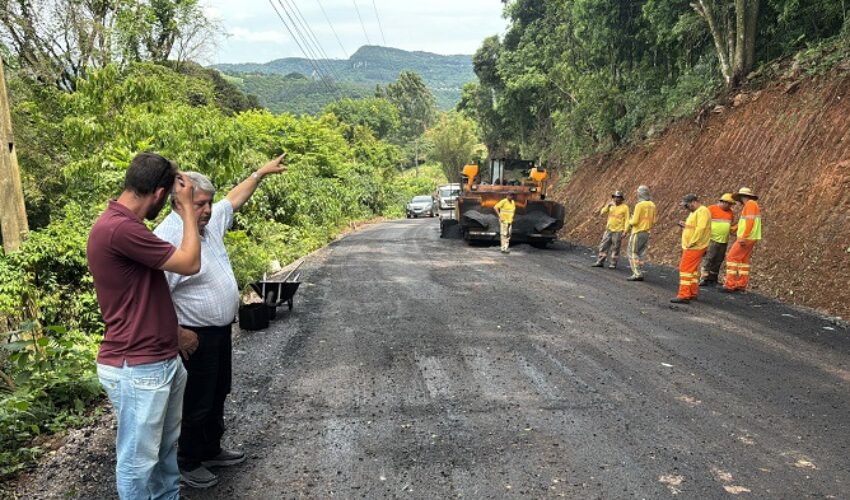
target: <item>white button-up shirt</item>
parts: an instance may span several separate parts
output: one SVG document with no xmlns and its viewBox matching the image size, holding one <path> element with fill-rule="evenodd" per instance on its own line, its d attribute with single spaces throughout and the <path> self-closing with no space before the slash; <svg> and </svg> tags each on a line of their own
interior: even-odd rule
<svg viewBox="0 0 850 500">
<path fill-rule="evenodd" d="M 175 307 L 179 323 L 184 326 L 204 327 L 213 326 L 226 326 L 233 322 L 238 310 L 239 302 L 239 291 L 224 242 L 224 235 L 233 223 L 233 207 L 226 198 L 212 205 L 211 218 L 204 230 L 201 240 L 201 270 L 193 276 L 185 276 L 170 272 L 165 273 Z M 178 247 L 182 241 L 183 223 L 178 214 L 171 212 L 153 232 L 159 237 Z"/>
</svg>

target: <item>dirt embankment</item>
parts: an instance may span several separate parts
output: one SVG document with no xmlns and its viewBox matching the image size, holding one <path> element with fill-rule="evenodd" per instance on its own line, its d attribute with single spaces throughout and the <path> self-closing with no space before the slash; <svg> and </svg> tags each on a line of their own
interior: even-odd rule
<svg viewBox="0 0 850 500">
<path fill-rule="evenodd" d="M 553 197 L 566 204 L 568 221 L 561 237 L 589 245 L 596 245 L 605 225 L 597 211 L 616 188 L 628 192 L 628 204 L 635 204 L 634 192 L 639 183 L 651 186 L 660 219 L 651 243 L 650 259 L 657 263 L 676 265 L 679 255 L 680 230 L 675 223 L 686 215 L 678 203 L 684 193 L 693 192 L 712 204 L 721 193 L 734 191 L 743 186 L 752 187 L 759 196 L 764 220 L 763 241 L 756 247 L 753 259 L 752 289 L 761 293 L 850 319 L 850 165 L 850 72 L 837 70 L 831 74 L 795 83 L 782 82 L 761 91 L 737 95 L 734 105 L 714 109 L 705 119 L 679 121 L 653 142 L 586 161 Z"/>
</svg>

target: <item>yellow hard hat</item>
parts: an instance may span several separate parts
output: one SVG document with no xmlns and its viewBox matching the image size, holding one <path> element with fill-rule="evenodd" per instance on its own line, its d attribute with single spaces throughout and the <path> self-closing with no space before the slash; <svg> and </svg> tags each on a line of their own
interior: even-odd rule
<svg viewBox="0 0 850 500">
<path fill-rule="evenodd" d="M 735 203 L 735 199 L 733 197 L 731 193 L 725 193 L 720 197 L 720 201 L 729 202 L 727 203 L 733 204 Z"/>
</svg>

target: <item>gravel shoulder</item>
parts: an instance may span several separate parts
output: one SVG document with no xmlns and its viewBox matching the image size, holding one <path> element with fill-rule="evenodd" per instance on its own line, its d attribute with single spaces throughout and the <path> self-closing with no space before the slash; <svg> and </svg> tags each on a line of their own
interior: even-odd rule
<svg viewBox="0 0 850 500">
<path fill-rule="evenodd" d="M 221 484 L 209 490 L 184 490 L 185 498 L 551 498 L 723 498 L 744 493 L 759 498 L 844 497 L 850 488 L 850 435 L 845 431 L 850 408 L 850 338 L 844 324 L 752 294 L 728 296 L 709 289 L 691 306 L 671 306 L 677 279 L 670 268 L 651 268 L 647 283 L 626 283 L 625 259 L 618 270 L 592 269 L 589 250 L 560 244 L 546 251 L 519 244 L 506 256 L 495 247 L 469 247 L 461 241 L 439 239 L 436 219 L 385 222 L 358 230 L 306 259 L 294 311 L 282 314 L 267 331 L 237 333 L 234 338 L 234 388 L 227 410 L 226 445 L 244 450 L 250 459 L 243 465 L 220 470 Z M 108 413 L 96 427 L 73 432 L 65 445 L 21 481 L 16 495 L 26 498 L 113 498 L 113 423 Z"/>
</svg>

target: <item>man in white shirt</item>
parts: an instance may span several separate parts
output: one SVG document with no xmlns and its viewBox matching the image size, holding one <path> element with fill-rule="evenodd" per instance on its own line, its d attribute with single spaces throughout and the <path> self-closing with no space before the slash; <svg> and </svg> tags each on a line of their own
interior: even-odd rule
<svg viewBox="0 0 850 500">
<path fill-rule="evenodd" d="M 209 467 L 234 465 L 245 461 L 244 453 L 221 449 L 221 438 L 225 430 L 223 421 L 224 403 L 231 388 L 231 326 L 237 313 L 240 298 L 236 281 L 224 243 L 224 235 L 233 223 L 233 216 L 253 194 L 264 176 L 285 171 L 285 154 L 269 162 L 231 190 L 223 200 L 213 203 L 215 189 L 208 177 L 196 172 L 185 173 L 195 187 L 193 206 L 201 236 L 201 269 L 196 275 L 188 276 L 165 272 L 179 322 L 179 346 L 188 375 L 184 397 L 181 430 L 178 446 L 178 459 L 182 481 L 191 487 L 204 488 L 216 485 L 219 479 L 210 471 Z M 153 232 L 167 242 L 179 241 L 182 236 L 182 220 L 173 212 Z"/>
</svg>

